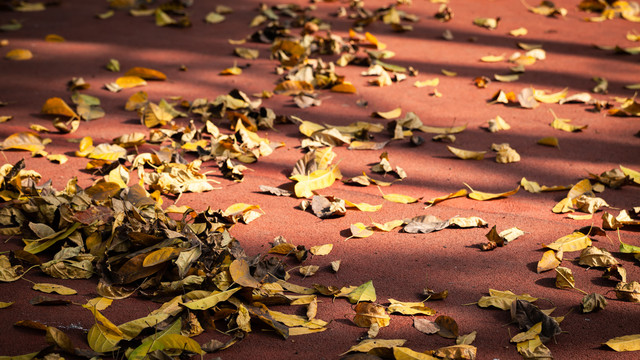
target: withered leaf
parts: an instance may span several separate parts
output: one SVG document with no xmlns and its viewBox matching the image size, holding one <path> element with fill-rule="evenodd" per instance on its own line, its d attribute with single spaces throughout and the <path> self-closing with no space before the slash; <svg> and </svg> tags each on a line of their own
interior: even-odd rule
<svg viewBox="0 0 640 360">
<path fill-rule="evenodd" d="M 607 304 L 606 299 L 601 295 L 596 293 L 592 293 L 585 296 L 581 301 L 581 309 L 583 313 L 589 313 L 595 311 L 604 310 Z"/>
<path fill-rule="evenodd" d="M 435 322 L 440 328 L 437 334 L 445 338 L 456 339 L 459 335 L 458 324 L 453 318 L 445 315 L 441 315 L 436 318 Z"/>
<path fill-rule="evenodd" d="M 557 321 L 539 309 L 538 307 L 527 301 L 516 299 L 511 306 L 511 318 L 516 321 L 522 330 L 527 330 L 536 324 L 542 322 L 542 328 L 539 336 L 541 341 L 544 342 L 561 333 L 561 329 Z"/>
<path fill-rule="evenodd" d="M 366 302 L 360 302 L 355 306 L 355 310 L 356 314 L 354 317 L 353 321 L 357 326 L 369 328 L 372 324 L 376 324 L 380 327 L 384 327 L 389 325 L 390 318 L 383 306 L 377 304 Z"/>
<path fill-rule="evenodd" d="M 439 332 L 440 331 L 440 327 L 437 323 L 430 320 L 416 317 L 414 320 L 413 324 L 416 329 L 426 334 L 434 334 Z"/>
<path fill-rule="evenodd" d="M 628 283 L 624 282 L 621 282 L 617 284 L 614 290 L 617 298 L 624 301 L 633 302 L 640 302 L 640 283 L 636 282 L 637 281 L 633 281 Z"/>
<path fill-rule="evenodd" d="M 406 225 L 404 226 L 403 231 L 409 233 L 428 233 L 441 230 L 449 226 L 449 221 L 447 220 L 443 221 L 436 217 L 432 215 L 423 215 L 405 221 Z"/>
<path fill-rule="evenodd" d="M 579 264 L 591 267 L 609 267 L 614 266 L 620 263 L 607 251 L 603 249 L 599 249 L 594 246 L 590 246 L 584 249 L 583 249 L 580 255 Z"/>
</svg>

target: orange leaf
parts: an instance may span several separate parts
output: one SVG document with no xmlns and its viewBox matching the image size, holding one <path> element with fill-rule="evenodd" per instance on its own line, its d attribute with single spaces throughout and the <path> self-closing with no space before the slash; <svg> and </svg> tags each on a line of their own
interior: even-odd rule
<svg viewBox="0 0 640 360">
<path fill-rule="evenodd" d="M 133 67 L 126 72 L 124 76 L 136 76 L 143 79 L 148 80 L 166 80 L 167 78 L 165 74 L 159 71 L 152 69 L 141 67 Z"/>
<path fill-rule="evenodd" d="M 41 112 L 45 114 L 56 115 L 60 115 L 69 117 L 74 118 L 80 117 L 67 105 L 65 101 L 58 97 L 48 98 L 43 106 Z"/>
</svg>

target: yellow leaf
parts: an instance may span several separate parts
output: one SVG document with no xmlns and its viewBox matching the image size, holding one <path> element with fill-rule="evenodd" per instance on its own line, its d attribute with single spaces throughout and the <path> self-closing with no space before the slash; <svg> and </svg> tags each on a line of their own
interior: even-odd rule
<svg viewBox="0 0 640 360">
<path fill-rule="evenodd" d="M 382 224 L 374 222 L 373 222 L 371 226 L 374 230 L 378 230 L 386 232 L 389 232 L 398 227 L 403 225 L 405 221 L 401 220 L 393 220 Z"/>
<path fill-rule="evenodd" d="M 22 150 L 34 152 L 40 151 L 44 150 L 45 146 L 42 139 L 38 134 L 31 132 L 21 132 L 10 135 L 2 142 L 2 149 L 7 150 L 7 149 Z"/>
<path fill-rule="evenodd" d="M 166 80 L 167 78 L 165 74 L 159 71 L 153 69 L 142 67 L 133 67 L 126 72 L 124 76 L 132 76 L 141 78 L 145 80 Z M 121 86 L 123 85 L 118 84 Z"/>
<path fill-rule="evenodd" d="M 435 78 L 431 79 L 422 81 L 416 81 L 413 86 L 416 87 L 420 88 L 430 86 L 434 86 L 434 87 L 439 85 L 439 78 Z"/>
<path fill-rule="evenodd" d="M 5 55 L 5 59 L 16 61 L 20 61 L 32 59 L 33 55 L 31 51 L 27 49 L 14 49 L 10 51 Z"/>
<path fill-rule="evenodd" d="M 441 69 L 441 73 L 446 76 L 450 77 L 454 77 L 457 76 L 457 72 L 451 71 L 445 69 Z"/>
<path fill-rule="evenodd" d="M 368 32 L 366 32 L 365 35 L 366 40 L 368 41 L 375 46 L 377 50 L 383 50 L 386 48 L 386 44 L 383 43 L 378 40 L 375 36 Z"/>
<path fill-rule="evenodd" d="M 398 118 L 400 117 L 402 113 L 402 109 L 400 107 L 384 112 L 379 111 L 372 113 L 371 117 L 379 117 L 385 119 L 393 119 Z"/>
<path fill-rule="evenodd" d="M 472 189 L 467 185 L 472 191 L 472 192 L 468 194 L 468 197 L 475 200 L 482 201 L 491 200 L 499 198 L 506 197 L 516 194 L 520 190 L 520 185 L 513 190 L 501 193 L 493 193 L 479 192 Z"/>
<path fill-rule="evenodd" d="M 478 306 L 483 307 L 487 307 L 492 306 L 504 310 L 510 310 L 513 301 L 517 299 L 524 300 L 530 302 L 534 302 L 538 299 L 527 294 L 517 295 L 510 291 L 502 291 L 491 289 L 489 291 L 489 296 L 484 296 L 480 298 L 478 302 Z"/>
<path fill-rule="evenodd" d="M 544 103 L 550 104 L 557 103 L 566 97 L 568 93 L 568 88 L 566 88 L 561 91 L 551 94 L 547 94 L 544 90 L 540 90 L 534 89 L 534 98 L 538 101 Z"/>
<path fill-rule="evenodd" d="M 636 334 L 632 335 L 629 335 L 613 338 L 603 344 L 618 352 L 625 351 L 636 351 L 640 350 L 640 334 Z"/>
<path fill-rule="evenodd" d="M 503 130 L 507 130 L 511 128 L 511 127 L 502 117 L 498 115 L 494 119 L 490 119 L 488 122 L 488 130 L 493 133 Z"/>
<path fill-rule="evenodd" d="M 167 334 L 154 340 L 148 350 L 150 352 L 157 350 L 163 350 L 161 351 L 169 350 L 180 351 L 178 352 L 186 351 L 202 355 L 205 353 L 201 348 L 199 344 L 194 340 L 188 337 L 178 334 Z"/>
<path fill-rule="evenodd" d="M 306 265 L 308 266 L 303 266 L 299 268 L 299 270 L 300 274 L 306 277 L 308 276 L 312 276 L 319 270 L 319 266 L 317 265 Z"/>
<path fill-rule="evenodd" d="M 480 58 L 480 61 L 489 63 L 498 62 L 504 61 L 505 59 L 504 55 L 488 55 Z"/>
<path fill-rule="evenodd" d="M 260 206 L 256 205 L 252 205 L 244 203 L 237 203 L 232 205 L 231 205 L 224 211 L 222 215 L 225 217 L 231 217 L 241 215 L 246 212 L 251 210 L 256 209 L 260 210 Z"/>
<path fill-rule="evenodd" d="M 3 123 L 8 121 L 14 118 L 12 117 L 14 116 L 0 116 L 0 123 Z"/>
<path fill-rule="evenodd" d="M 527 35 L 528 31 L 526 28 L 522 27 L 515 29 L 510 31 L 509 34 L 512 36 L 517 37 Z"/>
<path fill-rule="evenodd" d="M 432 356 L 425 353 L 418 352 L 406 347 L 401 347 L 395 346 L 397 347 L 393 347 L 393 355 L 395 360 L 437 360 L 438 358 Z"/>
<path fill-rule="evenodd" d="M 426 203 L 430 205 L 434 205 L 445 200 L 446 200 L 458 197 L 466 196 L 467 194 L 467 190 L 465 189 L 461 189 L 457 191 L 443 196 L 442 196 L 430 199 L 431 200 L 426 201 Z"/>
<path fill-rule="evenodd" d="M 62 154 L 50 154 L 52 155 L 47 155 L 46 158 L 50 161 L 55 163 L 62 164 L 66 163 L 68 161 L 68 157 L 66 155 Z"/>
<path fill-rule="evenodd" d="M 483 160 L 486 151 L 473 151 L 465 150 L 457 148 L 451 146 L 447 146 L 447 149 L 453 154 L 459 158 L 465 160 Z"/>
<path fill-rule="evenodd" d="M 324 256 L 329 254 L 333 248 L 333 244 L 329 243 L 329 244 L 320 245 L 311 247 L 309 250 L 313 255 L 320 256 Z"/>
<path fill-rule="evenodd" d="M 125 89 L 130 88 L 141 86 L 146 86 L 147 82 L 142 78 L 138 76 L 124 76 L 116 79 L 115 84 L 117 84 L 121 89 Z"/>
<path fill-rule="evenodd" d="M 297 197 L 302 198 L 307 198 L 313 196 L 312 191 L 329 187 L 334 183 L 336 179 L 341 179 L 342 175 L 338 167 L 334 165 L 330 168 L 317 170 L 308 175 L 297 174 L 289 178 L 297 182 L 294 188 L 294 190 Z"/>
<path fill-rule="evenodd" d="M 398 194 L 386 194 L 382 197 L 386 200 L 397 203 L 407 204 L 414 203 L 420 200 L 422 198 L 414 198 L 406 195 Z"/>
<path fill-rule="evenodd" d="M 537 144 L 546 146 L 555 147 L 559 147 L 559 142 L 557 138 L 555 137 L 544 137 L 537 141 Z"/>
<path fill-rule="evenodd" d="M 57 43 L 66 41 L 65 40 L 65 38 L 59 35 L 55 34 L 49 34 L 45 36 L 45 41 L 50 42 L 57 42 Z"/>
<path fill-rule="evenodd" d="M 60 295 L 73 295 L 77 294 L 77 291 L 68 287 L 62 285 L 46 283 L 35 283 L 32 288 L 33 290 L 40 291 L 46 293 L 56 293 Z"/>
<path fill-rule="evenodd" d="M 298 94 L 302 92 L 310 93 L 313 92 L 313 85 L 307 81 L 291 80 L 286 80 L 281 82 L 274 88 L 273 92 L 277 94 L 292 95 Z"/>
<path fill-rule="evenodd" d="M 563 255 L 562 250 L 557 253 L 552 250 L 547 250 L 543 255 L 541 259 L 537 264 L 537 273 L 539 273 L 557 268 L 561 263 Z"/>
<path fill-rule="evenodd" d="M 173 259 L 177 257 L 180 252 L 180 249 L 173 247 L 164 247 L 150 253 L 144 258 L 142 266 L 145 267 L 151 267 L 168 261 Z"/>
<path fill-rule="evenodd" d="M 329 89 L 333 92 L 344 93 L 357 93 L 357 90 L 354 85 L 350 82 L 345 81 L 341 83 L 333 86 Z"/>
<path fill-rule="evenodd" d="M 429 316 L 434 315 L 436 311 L 426 306 L 425 306 L 423 302 L 404 302 L 398 301 L 394 299 L 389 299 L 390 304 L 388 307 L 388 313 L 398 313 L 406 315 L 425 315 Z"/>
<path fill-rule="evenodd" d="M 32 130 L 39 132 L 49 132 L 51 131 L 47 128 L 41 125 L 37 124 L 32 124 L 28 127 Z"/>
<path fill-rule="evenodd" d="M 182 305 L 192 310 L 205 310 L 211 308 L 215 306 L 219 303 L 227 300 L 235 293 L 241 289 L 240 286 L 232 289 L 221 292 L 215 291 L 203 298 L 184 303 Z"/>
<path fill-rule="evenodd" d="M 304 135 L 308 137 L 310 137 L 317 131 L 325 130 L 326 128 L 325 126 L 310 121 L 302 120 L 299 126 L 299 131 Z"/>
<path fill-rule="evenodd" d="M 250 273 L 249 265 L 246 260 L 242 259 L 237 259 L 230 263 L 229 272 L 234 282 L 244 287 L 257 288 L 260 284 Z"/>
<path fill-rule="evenodd" d="M 359 222 L 354 224 L 350 225 L 351 237 L 363 238 L 371 236 L 374 232 L 368 227 L 364 224 Z"/>
<path fill-rule="evenodd" d="M 113 351 L 119 348 L 117 344 L 123 339 L 123 336 L 114 333 L 104 326 L 96 322 L 89 330 L 87 336 L 87 341 L 92 350 L 100 353 Z"/>
<path fill-rule="evenodd" d="M 436 127 L 425 125 L 424 125 L 419 128 L 420 131 L 428 133 L 441 134 L 454 134 L 459 133 L 465 130 L 467 125 L 463 125 L 454 127 Z"/>
<path fill-rule="evenodd" d="M 130 96 L 125 105 L 125 110 L 130 111 L 135 111 L 141 108 L 144 108 L 147 103 L 149 102 L 148 99 L 148 94 L 144 91 L 140 91 Z"/>
<path fill-rule="evenodd" d="M 79 150 L 75 152 L 75 155 L 81 157 L 86 157 L 96 148 L 93 146 L 93 142 L 91 137 L 87 136 L 82 138 L 79 144 Z"/>
<path fill-rule="evenodd" d="M 79 116 L 67 105 L 65 101 L 58 97 L 48 98 L 43 106 L 41 112 L 45 114 L 66 116 L 72 118 L 78 118 Z"/>
<path fill-rule="evenodd" d="M 241 75 L 242 73 L 242 69 L 238 67 L 238 66 L 234 64 L 234 66 L 223 70 L 218 74 L 221 75 Z"/>
<path fill-rule="evenodd" d="M 575 132 L 580 131 L 587 128 L 589 126 L 587 125 L 578 126 L 574 125 L 568 123 L 572 121 L 570 119 L 566 119 L 558 118 L 553 111 L 554 110 L 549 109 L 549 110 L 552 114 L 554 116 L 554 120 L 551 122 L 550 126 L 556 129 L 568 132 Z"/>
<path fill-rule="evenodd" d="M 517 334 L 513 337 L 511 338 L 510 342 L 519 343 L 525 341 L 531 340 L 533 339 L 541 333 L 542 329 L 542 322 L 539 322 L 529 328 L 526 332 L 522 332 Z"/>
<path fill-rule="evenodd" d="M 629 168 L 623 167 L 625 166 L 620 165 L 619 167 L 625 175 L 631 177 L 631 178 L 636 184 L 640 184 L 640 172 Z"/>
<path fill-rule="evenodd" d="M 365 339 L 358 344 L 353 346 L 346 352 L 340 355 L 344 355 L 350 352 L 358 352 L 367 353 L 371 350 L 381 348 L 390 349 L 398 347 L 403 345 L 407 341 L 403 339 Z"/>
<path fill-rule="evenodd" d="M 95 159 L 114 161 L 125 156 L 127 150 L 117 145 L 104 143 L 99 145 L 92 149 L 92 151 L 88 154 L 88 158 Z"/>
<path fill-rule="evenodd" d="M 89 306 L 94 307 L 96 310 L 101 311 L 105 309 L 112 304 L 113 300 L 108 298 L 102 297 L 97 297 L 89 300 L 87 303 L 86 305 Z"/>
<path fill-rule="evenodd" d="M 0 300 L 0 309 L 3 309 L 9 307 L 15 303 L 13 302 L 1 302 Z"/>
<path fill-rule="evenodd" d="M 543 245 L 543 247 L 558 251 L 567 252 L 578 251 L 592 245 L 591 239 L 586 235 L 580 232 L 574 232 L 574 233 L 564 236 L 558 239 L 552 243 L 547 245 Z"/>
<path fill-rule="evenodd" d="M 382 204 L 378 205 L 372 205 L 365 203 L 353 203 L 345 199 L 345 203 L 347 207 L 354 207 L 361 211 L 366 212 L 375 212 L 381 209 L 382 208 Z"/>
</svg>

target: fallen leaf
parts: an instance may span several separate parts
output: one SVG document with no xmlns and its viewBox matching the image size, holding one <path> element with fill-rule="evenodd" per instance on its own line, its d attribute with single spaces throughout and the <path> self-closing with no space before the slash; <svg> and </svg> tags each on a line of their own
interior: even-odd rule
<svg viewBox="0 0 640 360">
<path fill-rule="evenodd" d="M 33 55 L 31 51 L 27 49 L 15 49 L 11 50 L 5 54 L 5 59 L 11 60 L 14 61 L 20 61 L 29 60 L 33 58 Z"/>
<path fill-rule="evenodd" d="M 476 347 L 469 344 L 459 344 L 455 345 L 444 347 L 435 350 L 434 354 L 437 358 L 450 359 L 469 359 L 471 360 L 476 359 L 477 349 Z"/>
<path fill-rule="evenodd" d="M 469 198 L 480 201 L 484 201 L 496 199 L 510 196 L 515 194 L 519 191 L 520 185 L 513 190 L 501 193 L 493 193 L 479 192 L 472 189 L 469 185 L 465 184 L 472 191 L 468 195 Z"/>
<path fill-rule="evenodd" d="M 37 133 L 29 132 L 20 132 L 11 135 L 6 138 L 1 144 L 2 149 L 7 150 L 11 149 L 18 150 L 22 150 L 27 151 L 36 152 L 44 150 L 45 146 L 43 140 Z"/>
<path fill-rule="evenodd" d="M 443 196 L 442 196 L 430 199 L 431 200 L 429 200 L 425 202 L 431 206 L 436 204 L 445 200 L 451 199 L 453 198 L 466 196 L 468 194 L 466 189 L 461 189 L 457 191 Z"/>
<path fill-rule="evenodd" d="M 539 273 L 557 268 L 560 264 L 562 260 L 563 256 L 563 252 L 558 250 L 557 254 L 554 250 L 548 250 L 543 254 L 542 259 L 538 261 L 537 268 L 537 273 Z"/>
<path fill-rule="evenodd" d="M 640 351 L 640 334 L 636 334 L 634 335 L 629 335 L 613 338 L 602 344 L 618 352 L 627 351 Z"/>
<path fill-rule="evenodd" d="M 474 151 L 459 149 L 451 146 L 447 146 L 447 149 L 453 154 L 459 158 L 465 160 L 483 160 L 486 153 L 486 151 Z"/>
<path fill-rule="evenodd" d="M 368 302 L 359 302 L 355 307 L 355 315 L 353 321 L 357 326 L 362 327 L 368 328 L 372 326 L 372 324 L 376 324 L 380 327 L 384 327 L 389 326 L 390 318 L 386 311 L 384 307 L 380 305 Z"/>
<path fill-rule="evenodd" d="M 449 220 L 443 221 L 436 217 L 432 215 L 423 215 L 405 221 L 406 225 L 404 226 L 403 231 L 409 233 L 429 233 L 441 230 L 449 226 Z"/>
<path fill-rule="evenodd" d="M 327 244 L 315 246 L 311 247 L 309 250 L 313 255 L 320 256 L 324 256 L 329 254 L 333 248 L 333 244 L 329 243 L 331 244 Z"/>
<path fill-rule="evenodd" d="M 458 336 L 456 340 L 456 344 L 459 345 L 470 345 L 475 341 L 477 333 L 476 331 L 471 332 L 471 333 Z"/>
<path fill-rule="evenodd" d="M 547 94 L 546 91 L 534 89 L 534 98 L 539 102 L 549 104 L 558 103 L 562 100 L 565 99 L 568 93 L 568 87 L 558 92 L 550 94 Z"/>
<path fill-rule="evenodd" d="M 434 334 L 440 331 L 440 326 L 436 323 L 427 319 L 426 319 L 415 317 L 413 323 L 414 326 L 417 330 L 426 334 Z"/>
<path fill-rule="evenodd" d="M 636 282 L 637 281 L 633 281 L 628 283 L 621 282 L 616 285 L 614 290 L 617 298 L 621 300 L 635 303 L 640 302 L 640 283 Z"/>
<path fill-rule="evenodd" d="M 414 198 L 410 196 L 399 194 L 384 194 L 383 197 L 386 200 L 397 203 L 408 204 L 414 203 L 419 201 L 422 198 Z"/>
<path fill-rule="evenodd" d="M 436 360 L 439 359 L 425 353 L 415 351 L 411 349 L 406 347 L 397 346 L 393 348 L 393 358 L 399 360 Z"/>
<path fill-rule="evenodd" d="M 377 111 L 371 114 L 372 117 L 379 117 L 385 119 L 395 119 L 400 117 L 402 113 L 402 109 L 399 107 L 385 112 L 379 111 Z"/>
<path fill-rule="evenodd" d="M 592 245 L 591 239 L 586 235 L 582 233 L 578 232 L 574 232 L 574 233 L 564 236 L 551 243 L 547 245 L 543 244 L 543 247 L 551 249 L 556 251 L 569 252 L 575 251 L 582 250 Z"/>
<path fill-rule="evenodd" d="M 79 116 L 67 105 L 65 101 L 58 97 L 48 98 L 41 110 L 42 114 L 59 115 L 66 116 L 72 118 L 79 118 Z"/>
<path fill-rule="evenodd" d="M 511 318 L 518 323 L 519 328 L 523 330 L 528 330 L 536 324 L 541 322 L 541 330 L 539 336 L 541 341 L 545 342 L 562 332 L 558 322 L 553 318 L 546 314 L 536 306 L 529 301 L 517 299 L 511 305 Z"/>
<path fill-rule="evenodd" d="M 398 301 L 394 299 L 389 299 L 390 304 L 386 310 L 390 313 L 399 313 L 405 315 L 428 315 L 426 316 L 435 315 L 436 311 L 426 306 L 425 306 L 423 302 L 404 302 Z"/>
<path fill-rule="evenodd" d="M 503 130 L 507 130 L 511 128 L 511 127 L 502 117 L 498 116 L 495 117 L 495 118 L 488 120 L 488 130 L 493 133 Z"/>
<path fill-rule="evenodd" d="M 119 88 L 124 89 L 132 88 L 134 87 L 145 86 L 147 85 L 146 81 L 142 78 L 138 76 L 123 76 L 116 79 L 115 83 Z"/>
<path fill-rule="evenodd" d="M 537 141 L 537 144 L 547 146 L 559 148 L 559 142 L 557 138 L 555 137 L 544 137 Z"/>
<path fill-rule="evenodd" d="M 371 281 L 369 281 L 359 286 L 347 295 L 348 298 L 351 303 L 368 302 L 376 302 L 376 294 L 375 289 Z"/>
<path fill-rule="evenodd" d="M 575 280 L 571 269 L 564 267 L 559 266 L 554 269 L 556 272 L 556 278 L 555 287 L 562 289 L 575 289 L 587 295 L 585 292 L 575 287 Z"/>
<path fill-rule="evenodd" d="M 445 338 L 454 339 L 458 337 L 459 333 L 458 329 L 458 325 L 455 320 L 451 317 L 445 315 L 441 315 L 436 318 L 435 322 L 440 328 L 437 334 Z"/>
<path fill-rule="evenodd" d="M 33 285 L 32 289 L 46 293 L 56 293 L 60 295 L 73 295 L 77 294 L 77 291 L 68 287 L 62 285 L 46 283 L 37 283 Z"/>
<path fill-rule="evenodd" d="M 580 304 L 582 313 L 588 313 L 605 309 L 607 303 L 606 299 L 601 295 L 596 293 L 592 293 L 586 296 L 582 299 Z"/>
<path fill-rule="evenodd" d="M 373 235 L 373 232 L 370 228 L 364 224 L 360 222 L 350 225 L 351 237 L 364 238 Z"/>
<path fill-rule="evenodd" d="M 486 308 L 491 306 L 503 310 L 511 310 L 512 304 L 515 300 L 525 300 L 528 302 L 534 302 L 538 299 L 528 294 L 517 295 L 510 291 L 502 291 L 491 289 L 489 291 L 489 295 L 481 297 L 478 302 L 478 306 Z"/>
<path fill-rule="evenodd" d="M 570 124 L 571 120 L 567 119 L 558 118 L 553 110 L 549 109 L 553 116 L 554 116 L 554 120 L 549 125 L 555 129 L 556 129 L 568 132 L 577 132 L 586 129 L 589 125 L 583 125 L 579 126 Z"/>
<path fill-rule="evenodd" d="M 517 37 L 527 35 L 528 31 L 526 28 L 522 27 L 515 29 L 510 31 L 509 34 L 512 36 Z"/>
<path fill-rule="evenodd" d="M 394 349 L 403 345 L 407 341 L 403 339 L 365 339 L 358 344 L 353 346 L 347 351 L 340 355 L 344 355 L 350 352 L 356 352 L 367 353 L 371 350 L 381 348 L 390 349 Z"/>
</svg>

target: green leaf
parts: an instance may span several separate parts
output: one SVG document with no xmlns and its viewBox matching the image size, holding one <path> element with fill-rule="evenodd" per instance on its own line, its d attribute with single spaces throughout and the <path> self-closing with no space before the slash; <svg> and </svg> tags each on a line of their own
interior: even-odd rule
<svg viewBox="0 0 640 360">
<path fill-rule="evenodd" d="M 376 296 L 375 289 L 372 283 L 372 281 L 368 281 L 357 288 L 347 295 L 348 298 L 351 303 L 357 303 L 363 301 L 367 301 L 376 302 Z"/>
</svg>

